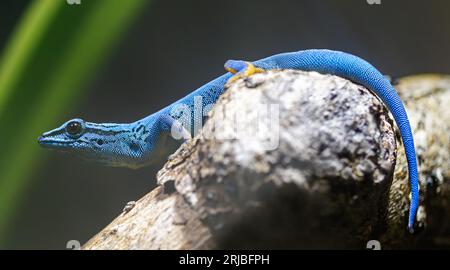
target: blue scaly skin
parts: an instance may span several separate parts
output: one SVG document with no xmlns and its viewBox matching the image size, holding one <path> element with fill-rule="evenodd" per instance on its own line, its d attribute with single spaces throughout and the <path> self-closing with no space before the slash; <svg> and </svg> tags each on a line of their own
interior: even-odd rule
<svg viewBox="0 0 450 270">
<path fill-rule="evenodd" d="M 343 52 L 317 49 L 278 54 L 253 62 L 230 60 L 226 62 L 225 68 L 228 72 L 197 89 L 190 94 L 165 108 L 145 118 L 132 123 L 125 123 L 121 124 L 107 123 L 100 124 L 87 122 L 80 119 L 74 119 L 51 131 L 44 133 L 38 140 L 42 146 L 67 152 L 74 152 L 88 159 L 98 161 L 107 165 L 137 168 L 147 165 L 163 157 L 176 148 L 181 143 L 173 140 L 170 136 L 172 126 L 181 118 L 181 113 L 174 108 L 183 105 L 194 112 L 195 97 L 201 97 L 202 105 L 214 104 L 223 92 L 226 83 L 255 73 L 273 69 L 295 69 L 307 71 L 313 71 L 340 76 L 362 85 L 369 89 L 381 99 L 391 112 L 399 128 L 407 157 L 411 194 L 410 209 L 408 223 L 408 231 L 413 232 L 416 214 L 419 203 L 419 182 L 415 148 L 410 124 L 402 101 L 389 81 L 375 68 L 363 59 Z M 192 125 L 182 122 L 177 129 L 191 130 Z M 194 113 L 189 116 L 192 124 L 198 117 Z"/>
</svg>

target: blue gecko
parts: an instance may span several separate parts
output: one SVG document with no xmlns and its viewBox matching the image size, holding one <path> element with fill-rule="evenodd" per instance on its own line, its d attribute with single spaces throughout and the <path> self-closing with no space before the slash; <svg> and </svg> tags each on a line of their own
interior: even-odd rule
<svg viewBox="0 0 450 270">
<path fill-rule="evenodd" d="M 414 142 L 408 117 L 401 99 L 389 81 L 373 66 L 359 57 L 343 52 L 319 49 L 277 54 L 254 62 L 249 62 L 238 60 L 230 60 L 225 63 L 225 68 L 228 72 L 197 89 L 185 97 L 149 116 L 135 122 L 118 124 L 112 123 L 95 123 L 87 122 L 81 119 L 73 119 L 65 123 L 60 127 L 45 133 L 37 141 L 44 147 L 69 152 L 74 152 L 88 159 L 94 160 L 112 166 L 123 166 L 133 168 L 138 168 L 159 160 L 170 151 L 175 149 L 181 142 L 169 138 L 174 126 L 187 138 L 186 133 L 192 134 L 192 126 L 183 121 L 178 121 L 183 117 L 184 113 L 176 108 L 182 106 L 193 112 L 195 109 L 196 97 L 201 97 L 201 106 L 215 103 L 224 90 L 227 82 L 251 75 L 265 70 L 280 69 L 294 69 L 306 71 L 312 71 L 340 76 L 362 85 L 369 89 L 381 99 L 391 112 L 399 128 L 404 146 L 408 163 L 411 197 L 408 225 L 408 230 L 413 233 L 416 214 L 419 204 L 419 181 Z M 193 113 L 188 116 L 193 123 L 203 117 Z"/>
</svg>

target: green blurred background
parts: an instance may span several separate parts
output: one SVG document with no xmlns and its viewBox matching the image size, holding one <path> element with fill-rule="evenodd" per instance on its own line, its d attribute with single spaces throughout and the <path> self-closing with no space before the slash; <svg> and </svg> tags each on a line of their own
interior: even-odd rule
<svg viewBox="0 0 450 270">
<path fill-rule="evenodd" d="M 164 162 L 153 167 L 137 170 L 104 167 L 81 161 L 76 158 L 40 149 L 35 140 L 41 133 L 55 127 L 67 119 L 79 117 L 96 122 L 129 122 L 145 116 L 176 100 L 223 72 L 222 64 L 228 59 L 258 59 L 275 53 L 310 48 L 325 48 L 348 51 L 367 59 L 385 73 L 398 76 L 424 72 L 450 73 L 450 60 L 447 52 L 450 41 L 450 3 L 444 0 L 424 1 L 402 0 L 382 1 L 382 5 L 368 5 L 365 0 L 277 0 L 220 1 L 206 0 L 81 0 L 81 5 L 70 5 L 64 0 L 43 0 L 27 1 L 8 0 L 0 2 L 0 247 L 10 249 L 64 249 L 68 240 L 78 240 L 83 243 L 105 226 L 121 211 L 126 202 L 138 199 L 155 187 L 155 174 Z"/>
</svg>

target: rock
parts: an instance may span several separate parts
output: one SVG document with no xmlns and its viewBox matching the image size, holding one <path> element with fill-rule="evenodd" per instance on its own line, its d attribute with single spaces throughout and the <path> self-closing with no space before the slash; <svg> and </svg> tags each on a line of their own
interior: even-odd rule
<svg viewBox="0 0 450 270">
<path fill-rule="evenodd" d="M 377 97 L 363 87 L 338 77 L 311 72 L 284 70 L 261 73 L 231 84 L 214 107 L 200 134 L 183 144 L 159 172 L 157 178 L 159 187 L 135 203 L 134 208 L 122 214 L 102 231 L 84 245 L 82 249 L 150 249 L 279 248 L 365 248 L 369 240 L 378 240 L 383 248 L 412 247 L 429 241 L 433 236 L 448 237 L 448 217 L 431 212 L 448 213 L 449 144 L 446 105 L 450 105 L 448 77 L 437 77 L 433 84 L 427 77 L 411 81 L 407 78 L 400 81 L 399 89 L 406 99 L 420 157 L 424 160 L 420 164 L 422 179 L 433 179 L 433 188 L 422 188 L 434 209 L 426 213 L 426 230 L 417 236 L 406 235 L 406 216 L 409 205 L 406 163 L 401 143 L 396 144 L 396 128 L 387 110 Z M 410 87 L 421 90 L 419 96 L 411 96 Z M 435 113 L 428 113 L 429 102 L 433 102 Z M 430 227 L 447 231 L 433 232 L 426 232 Z M 442 90 L 429 92 L 430 88 Z"/>
<path fill-rule="evenodd" d="M 382 225 L 387 203 L 387 193 L 394 168 L 396 143 L 391 121 L 386 110 L 379 100 L 366 89 L 339 77 L 310 72 L 294 71 L 270 71 L 263 74 L 259 74 L 233 84 L 219 100 L 201 134 L 192 142 L 183 146 L 159 173 L 158 181 L 162 185 L 165 181 L 175 179 L 176 189 L 207 226 L 213 231 L 218 246 L 226 248 L 363 248 L 371 235 Z M 269 123 L 264 107 L 278 111 L 277 123 Z M 237 139 L 221 139 L 232 137 L 236 126 L 250 128 L 249 132 L 242 132 Z M 266 142 L 271 141 L 278 143 L 274 147 Z M 222 117 L 225 111 L 228 117 Z"/>
</svg>

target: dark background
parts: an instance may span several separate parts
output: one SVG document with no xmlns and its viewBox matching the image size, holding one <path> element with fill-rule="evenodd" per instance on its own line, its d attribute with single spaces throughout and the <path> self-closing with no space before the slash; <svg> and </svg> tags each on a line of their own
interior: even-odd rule
<svg viewBox="0 0 450 270">
<path fill-rule="evenodd" d="M 223 73 L 223 63 L 228 59 L 256 60 L 275 53 L 313 48 L 324 48 L 347 51 L 366 59 L 386 74 L 398 76 L 427 72 L 450 73 L 450 58 L 447 53 L 450 42 L 450 3 L 445 0 L 424 1 L 400 0 L 382 0 L 381 5 L 368 5 L 366 0 L 272 0 L 230 0 L 224 1 L 202 0 L 189 1 L 181 0 L 153 0 L 123 38 L 122 42 L 89 86 L 88 91 L 77 108 L 68 114 L 66 118 L 80 117 L 92 122 L 131 122 L 148 115 L 178 99 L 215 77 Z M 139 170 L 112 168 L 84 162 L 73 157 L 42 150 L 42 156 L 47 159 L 36 173 L 12 226 L 6 248 L 23 249 L 64 249 L 68 240 L 75 239 L 83 243 L 104 227 L 117 216 L 128 201 L 138 199 L 155 187 L 155 174 L 165 161 L 157 166 Z M 28 1 L 7 0 L 0 3 L 0 50 L 6 41 L 25 8 Z"/>
</svg>

